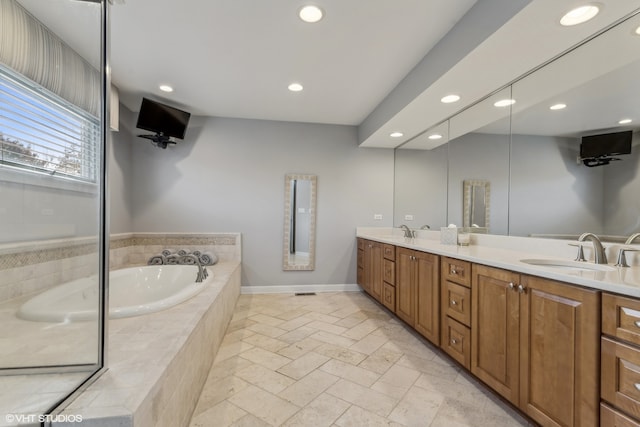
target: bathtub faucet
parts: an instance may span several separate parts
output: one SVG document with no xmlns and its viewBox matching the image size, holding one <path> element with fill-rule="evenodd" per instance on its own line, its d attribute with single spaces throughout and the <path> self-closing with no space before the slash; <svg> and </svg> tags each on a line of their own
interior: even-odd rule
<svg viewBox="0 0 640 427">
<path fill-rule="evenodd" d="M 200 283 L 208 277 L 208 272 L 205 266 L 202 265 L 198 257 L 192 254 L 188 254 L 182 255 L 173 254 L 166 258 L 169 259 L 175 259 L 178 264 L 188 264 L 184 261 L 187 259 L 190 259 L 194 261 L 194 264 L 198 267 L 198 271 L 196 281 L 196 283 Z"/>
</svg>

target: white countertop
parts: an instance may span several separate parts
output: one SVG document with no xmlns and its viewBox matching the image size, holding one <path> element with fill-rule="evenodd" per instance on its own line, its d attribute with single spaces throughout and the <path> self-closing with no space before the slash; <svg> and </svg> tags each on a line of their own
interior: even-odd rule
<svg viewBox="0 0 640 427">
<path fill-rule="evenodd" d="M 440 243 L 439 231 L 418 231 L 416 238 L 404 238 L 402 230 L 395 228 L 358 227 L 356 235 L 358 237 L 472 262 L 560 281 L 591 288 L 640 298 L 640 267 L 637 253 L 629 252 L 626 259 L 631 267 L 614 267 L 619 244 L 605 244 L 610 266 L 613 271 L 591 271 L 575 269 L 533 265 L 521 262 L 522 259 L 546 259 L 570 261 L 574 259 L 577 252 L 575 247 L 569 245 L 575 241 L 568 241 L 522 237 L 499 236 L 472 234 L 470 246 L 445 245 Z M 588 242 L 583 242 L 587 259 L 593 259 Z"/>
</svg>

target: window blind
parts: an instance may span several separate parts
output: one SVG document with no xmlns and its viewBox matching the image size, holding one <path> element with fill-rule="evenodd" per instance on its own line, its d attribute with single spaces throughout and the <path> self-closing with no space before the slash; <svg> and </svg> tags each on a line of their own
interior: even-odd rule
<svg viewBox="0 0 640 427">
<path fill-rule="evenodd" d="M 97 156 L 100 138 L 100 122 L 94 117 L 33 82 L 0 65 L 0 163 L 88 181 L 95 182 L 98 165 Z"/>
</svg>

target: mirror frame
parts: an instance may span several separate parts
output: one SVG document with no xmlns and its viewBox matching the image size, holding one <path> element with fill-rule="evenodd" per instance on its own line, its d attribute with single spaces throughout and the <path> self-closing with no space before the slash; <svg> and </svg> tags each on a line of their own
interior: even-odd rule
<svg viewBox="0 0 640 427">
<path fill-rule="evenodd" d="M 463 180 L 463 227 L 472 227 L 473 224 L 471 219 L 472 211 L 472 207 L 473 189 L 477 187 L 481 187 L 484 189 L 485 207 L 485 223 L 479 226 L 488 230 L 490 222 L 490 182 L 487 180 Z"/>
<path fill-rule="evenodd" d="M 317 176 L 313 174 L 285 174 L 284 212 L 283 254 L 283 264 L 282 269 L 285 271 L 310 271 L 315 270 L 315 251 L 316 229 L 316 218 L 317 204 L 316 200 L 317 188 Z M 289 262 L 289 244 L 291 236 L 291 222 L 293 213 L 291 211 L 292 207 L 291 205 L 292 187 L 291 182 L 294 180 L 305 180 L 310 181 L 310 213 L 309 218 L 310 222 L 309 227 L 309 263 L 302 265 L 297 265 Z"/>
</svg>

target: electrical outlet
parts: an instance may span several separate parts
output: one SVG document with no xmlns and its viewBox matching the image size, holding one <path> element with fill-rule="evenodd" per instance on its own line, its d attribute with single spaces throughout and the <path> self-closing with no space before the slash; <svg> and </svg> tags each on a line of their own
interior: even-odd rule
<svg viewBox="0 0 640 427">
<path fill-rule="evenodd" d="M 408 215 L 405 215 L 404 219 L 407 221 L 412 221 L 414 220 L 414 216 L 410 214 L 406 214 Z"/>
<path fill-rule="evenodd" d="M 374 220 L 381 220 L 383 219 L 383 215 L 381 214 L 374 214 Z"/>
</svg>

